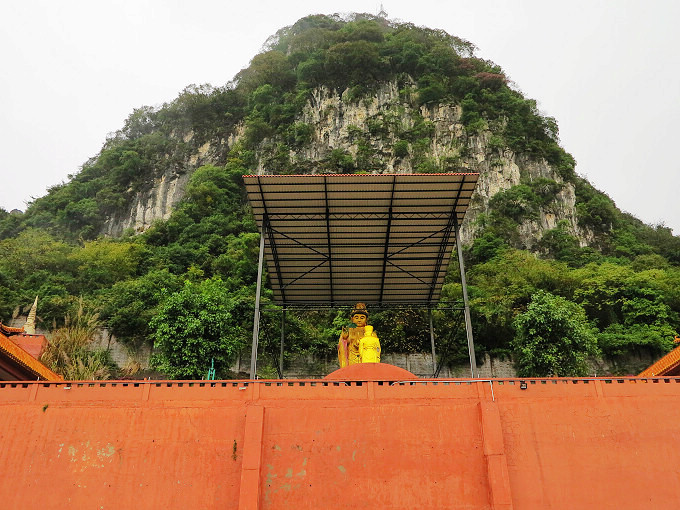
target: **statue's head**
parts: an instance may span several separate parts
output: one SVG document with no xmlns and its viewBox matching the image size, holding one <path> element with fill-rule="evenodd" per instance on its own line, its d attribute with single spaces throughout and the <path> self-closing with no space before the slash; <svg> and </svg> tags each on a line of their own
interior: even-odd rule
<svg viewBox="0 0 680 510">
<path fill-rule="evenodd" d="M 351 316 L 351 321 L 358 327 L 365 327 L 367 323 L 368 316 L 368 312 L 365 303 L 357 303 L 352 311 Z"/>
</svg>

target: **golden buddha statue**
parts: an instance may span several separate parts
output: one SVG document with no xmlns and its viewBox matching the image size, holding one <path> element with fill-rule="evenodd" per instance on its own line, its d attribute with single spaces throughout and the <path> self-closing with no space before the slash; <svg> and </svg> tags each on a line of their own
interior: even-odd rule
<svg viewBox="0 0 680 510">
<path fill-rule="evenodd" d="M 379 340 L 372 326 L 367 325 L 368 313 L 365 303 L 357 303 L 351 313 L 351 321 L 357 327 L 349 328 L 343 327 L 342 331 L 338 344 L 338 356 L 340 368 L 357 363 L 380 363 L 380 345 Z"/>
</svg>

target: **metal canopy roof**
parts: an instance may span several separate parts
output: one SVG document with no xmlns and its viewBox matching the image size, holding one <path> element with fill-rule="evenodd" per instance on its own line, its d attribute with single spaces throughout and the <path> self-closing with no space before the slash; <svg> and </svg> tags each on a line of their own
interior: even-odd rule
<svg viewBox="0 0 680 510">
<path fill-rule="evenodd" d="M 478 173 L 446 173 L 448 174 L 244 175 L 244 181 L 257 223 L 265 238 L 265 255 L 275 301 L 280 304 L 349 304 L 360 301 L 372 304 L 433 303 L 438 300 L 455 240 L 454 227 L 462 222 L 478 178 Z"/>
</svg>

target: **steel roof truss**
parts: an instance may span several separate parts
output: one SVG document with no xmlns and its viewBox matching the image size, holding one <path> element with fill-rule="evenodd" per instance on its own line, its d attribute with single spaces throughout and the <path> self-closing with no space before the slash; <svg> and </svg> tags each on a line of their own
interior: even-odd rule
<svg viewBox="0 0 680 510">
<path fill-rule="evenodd" d="M 380 295 L 379 300 L 382 304 L 384 292 L 385 280 L 389 246 L 390 233 L 393 215 L 393 210 L 394 196 L 396 184 L 396 176 L 393 176 L 391 193 L 390 196 L 390 202 L 388 212 L 388 217 L 385 235 L 384 248 L 382 272 Z"/>
<path fill-rule="evenodd" d="M 281 230 L 269 227 L 272 232 L 278 234 L 282 237 L 291 241 L 296 244 L 309 250 L 325 258 L 328 258 L 328 255 L 315 249 L 308 244 L 303 243 L 297 240 L 282 232 Z"/>
<path fill-rule="evenodd" d="M 327 262 L 329 260 L 323 260 L 315 266 L 306 271 L 295 278 L 286 284 L 282 285 L 283 280 L 279 276 L 279 284 L 283 294 L 283 289 L 288 287 L 297 281 L 303 278 L 317 269 Z"/>
<path fill-rule="evenodd" d="M 268 215 L 261 182 L 258 181 L 258 185 L 260 196 L 262 200 L 264 210 L 263 221 L 263 231 L 262 235 L 266 235 L 269 242 L 278 278 L 281 279 L 281 272 L 280 263 L 277 252 L 276 245 Z M 282 298 L 285 303 L 285 295 L 282 288 L 281 291 Z"/>
<path fill-rule="evenodd" d="M 331 239 L 330 216 L 330 211 L 328 195 L 327 177 L 324 175 L 324 185 L 325 207 L 327 239 L 328 259 L 329 275 L 329 279 L 330 299 L 332 304 L 334 301 L 333 274 L 332 258 L 331 253 Z"/>
<path fill-rule="evenodd" d="M 442 241 L 435 265 L 432 281 L 432 286 L 428 297 L 428 301 L 432 301 L 432 296 L 436 282 L 439 276 L 443 260 L 451 233 L 454 228 L 458 223 L 457 213 L 456 211 L 459 195 L 460 197 L 460 190 L 458 190 L 451 211 L 450 217 Z"/>
<path fill-rule="evenodd" d="M 405 273 L 411 277 L 412 278 L 422 283 L 428 287 L 428 288 L 432 288 L 433 284 L 427 282 L 416 276 L 407 270 L 395 264 L 391 261 L 386 261 L 392 266 L 397 269 Z"/>
<path fill-rule="evenodd" d="M 345 304 L 354 299 L 383 304 L 408 301 L 433 304 L 439 297 L 445 269 L 451 257 L 454 226 L 459 225 L 469 204 L 478 174 L 318 175 L 303 176 L 273 175 L 243 176 L 256 220 L 267 243 L 266 250 L 275 301 L 286 306 L 299 302 Z"/>
</svg>

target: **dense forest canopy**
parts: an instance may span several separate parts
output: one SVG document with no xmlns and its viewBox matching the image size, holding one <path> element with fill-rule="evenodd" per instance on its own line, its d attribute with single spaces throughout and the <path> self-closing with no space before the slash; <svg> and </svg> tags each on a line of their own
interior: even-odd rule
<svg viewBox="0 0 680 510">
<path fill-rule="evenodd" d="M 123 126 L 81 170 L 31 203 L 24 214 L 0 212 L 0 319 L 6 322 L 40 295 L 39 317 L 43 328 L 64 333 L 65 319 L 89 309 L 89 319 L 132 347 L 155 341 L 155 366 L 171 377 L 203 377 L 214 360 L 218 375 L 225 378 L 236 353 L 248 344 L 251 331 L 259 235 L 243 192 L 241 175 L 254 172 L 260 159 L 272 173 L 381 171 L 380 161 L 357 133 L 357 155 L 335 150 L 318 163 L 290 159 L 291 150 L 312 144 L 312 127 L 299 118 L 313 91 L 323 86 L 350 101 L 360 101 L 386 82 L 397 82 L 404 101 L 425 109 L 444 102 L 460 106 L 467 136 L 489 131 L 491 147 L 549 162 L 562 178 L 562 184 L 547 179 L 530 181 L 497 193 L 478 222 L 476 238 L 465 248 L 477 353 L 514 354 L 522 367 L 541 366 L 533 356 L 541 344 L 527 330 L 539 309 L 564 310 L 583 318 L 583 324 L 564 326 L 587 339 L 585 352 L 614 358 L 643 349 L 659 354 L 668 350 L 680 326 L 680 239 L 663 226 L 650 227 L 617 209 L 611 200 L 575 173 L 575 161 L 559 144 L 557 121 L 540 114 L 535 101 L 525 98 L 496 64 L 476 57 L 473 44 L 441 31 L 359 14 L 347 17 L 318 15 L 306 17 L 276 33 L 232 82 L 224 86 L 189 86 L 171 104 L 135 109 Z M 131 231 L 116 239 L 101 236 L 106 222 L 130 206 L 133 196 L 151 186 L 155 177 L 167 169 L 185 173 L 189 156 L 207 142 L 219 148 L 214 162 L 193 171 L 182 201 L 169 217 L 137 236 Z M 584 248 L 565 223 L 545 233 L 531 254 L 518 243 L 518 224 L 530 217 L 566 183 L 575 186 L 578 223 L 594 232 L 595 242 Z M 346 309 L 307 313 L 289 318 L 287 355 L 305 353 L 332 354 Z M 370 317 L 380 333 L 384 352 L 416 352 L 427 350 L 426 320 L 418 311 L 379 312 Z M 420 148 L 431 143 L 432 127 L 423 121 L 401 130 L 391 149 L 396 157 L 412 154 L 415 172 L 456 171 L 459 161 L 438 161 L 418 156 Z M 458 315 L 444 310 L 435 313 L 443 362 L 457 362 L 467 354 Z M 267 305 L 261 342 L 264 359 L 273 367 L 277 358 L 278 318 L 276 308 Z M 456 267 L 450 269 L 443 294 L 452 300 L 461 297 Z M 84 364 L 102 360 L 83 348 L 75 356 Z M 550 366 L 553 373 L 574 373 L 567 362 Z M 378 134 L 391 119 L 368 126 Z M 226 143 L 240 128 L 242 135 L 235 143 Z"/>
</svg>

